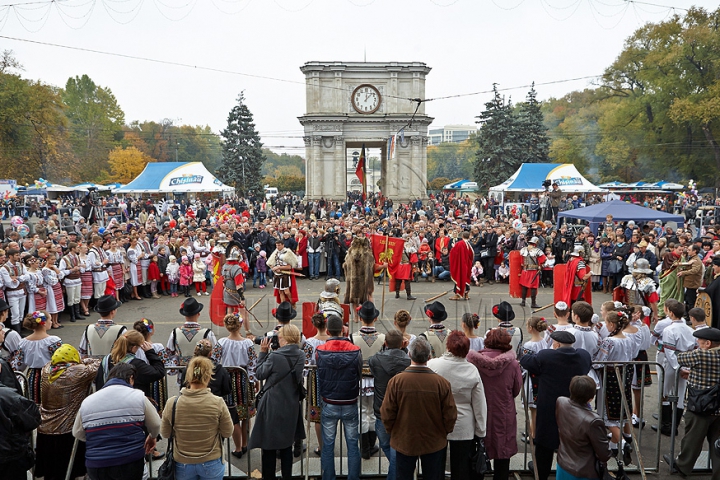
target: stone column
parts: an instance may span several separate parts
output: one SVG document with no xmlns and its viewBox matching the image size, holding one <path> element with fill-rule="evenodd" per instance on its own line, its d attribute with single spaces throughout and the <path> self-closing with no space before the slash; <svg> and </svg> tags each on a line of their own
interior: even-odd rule
<svg viewBox="0 0 720 480">
<path fill-rule="evenodd" d="M 347 162 L 344 136 L 338 135 L 333 137 L 334 147 L 334 164 L 336 168 L 336 181 L 334 190 L 339 197 L 344 200 L 347 194 Z"/>
<path fill-rule="evenodd" d="M 322 137 L 318 135 L 314 135 L 312 138 L 312 152 L 314 167 L 314 175 L 310 180 L 315 187 L 313 190 L 313 198 L 319 198 L 324 190 L 325 162 L 322 152 Z"/>
<path fill-rule="evenodd" d="M 306 175 L 305 196 L 312 199 L 315 193 L 314 174 L 316 169 L 315 166 L 315 159 L 313 158 L 311 146 L 311 140 L 312 140 L 310 136 L 303 136 L 303 140 L 305 145 L 306 159 Z"/>
</svg>

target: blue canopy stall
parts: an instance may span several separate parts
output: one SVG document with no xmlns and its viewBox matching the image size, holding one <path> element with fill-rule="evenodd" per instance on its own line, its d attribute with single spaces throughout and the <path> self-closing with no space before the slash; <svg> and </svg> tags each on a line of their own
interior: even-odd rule
<svg viewBox="0 0 720 480">
<path fill-rule="evenodd" d="M 560 212 L 558 218 L 568 218 L 584 220 L 589 222 L 592 231 L 597 232 L 598 226 L 604 223 L 607 215 L 612 215 L 614 221 L 626 221 L 633 220 L 639 224 L 645 223 L 649 221 L 661 220 L 665 225 L 668 222 L 675 222 L 678 226 L 682 226 L 686 220 L 683 216 L 671 214 L 664 212 L 617 200 L 604 202 L 582 208 Z"/>
</svg>

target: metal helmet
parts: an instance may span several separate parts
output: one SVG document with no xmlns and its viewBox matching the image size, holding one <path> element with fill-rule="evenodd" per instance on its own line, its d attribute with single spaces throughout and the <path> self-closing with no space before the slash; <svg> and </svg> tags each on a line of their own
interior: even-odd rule
<svg viewBox="0 0 720 480">
<path fill-rule="evenodd" d="M 584 249 L 582 245 L 576 245 L 570 255 L 573 256 L 582 256 L 584 253 Z"/>
<path fill-rule="evenodd" d="M 652 274 L 653 272 L 651 268 L 648 260 L 644 258 L 640 258 L 634 262 L 633 267 L 631 273 L 637 273 Z"/>
<path fill-rule="evenodd" d="M 529 241 L 528 243 L 537 245 L 538 241 L 539 243 L 539 238 L 537 236 L 533 236 Z"/>
<path fill-rule="evenodd" d="M 242 248 L 236 241 L 230 241 L 226 249 L 226 260 L 231 261 L 236 261 L 242 258 Z"/>
</svg>

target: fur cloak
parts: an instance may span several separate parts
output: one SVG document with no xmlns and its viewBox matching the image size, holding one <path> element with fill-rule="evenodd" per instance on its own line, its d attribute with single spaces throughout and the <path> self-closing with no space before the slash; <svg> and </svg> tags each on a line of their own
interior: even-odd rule
<svg viewBox="0 0 720 480">
<path fill-rule="evenodd" d="M 374 285 L 373 281 L 374 277 L 375 261 L 369 239 L 362 237 L 355 237 L 352 242 L 345 259 L 344 268 L 346 279 L 346 287 L 344 301 L 345 304 L 353 304 L 360 305 L 369 299 L 374 290 Z"/>
</svg>

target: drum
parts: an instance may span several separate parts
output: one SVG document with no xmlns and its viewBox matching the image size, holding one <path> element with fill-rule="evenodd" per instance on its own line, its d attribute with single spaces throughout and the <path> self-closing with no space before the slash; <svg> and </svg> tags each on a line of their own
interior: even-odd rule
<svg viewBox="0 0 720 480">
<path fill-rule="evenodd" d="M 694 307 L 703 309 L 706 315 L 706 323 L 711 326 L 713 321 L 712 314 L 712 302 L 710 296 L 705 292 L 699 292 L 695 303 Z"/>
</svg>

